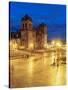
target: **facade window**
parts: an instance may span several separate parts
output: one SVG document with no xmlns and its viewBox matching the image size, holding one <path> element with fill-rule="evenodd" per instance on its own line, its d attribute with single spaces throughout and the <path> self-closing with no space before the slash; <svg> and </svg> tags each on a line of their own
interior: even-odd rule
<svg viewBox="0 0 68 90">
<path fill-rule="evenodd" d="M 24 28 L 24 23 L 23 25 L 23 30 Z"/>
<path fill-rule="evenodd" d="M 32 29 L 32 24 L 29 24 L 29 28 Z"/>
<path fill-rule="evenodd" d="M 27 23 L 25 23 L 25 27 L 26 31 L 28 28 L 27 27 Z"/>
</svg>

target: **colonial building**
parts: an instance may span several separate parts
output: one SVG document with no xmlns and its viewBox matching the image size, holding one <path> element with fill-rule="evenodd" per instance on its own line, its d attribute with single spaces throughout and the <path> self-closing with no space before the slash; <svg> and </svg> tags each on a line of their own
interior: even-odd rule
<svg viewBox="0 0 68 90">
<path fill-rule="evenodd" d="M 44 48 L 47 44 L 47 25 L 43 23 L 42 22 L 39 26 L 37 31 L 36 32 L 36 47 L 40 49 L 40 48 Z"/>
<path fill-rule="evenodd" d="M 36 37 L 35 34 L 36 36 L 34 29 L 33 31 L 32 23 L 32 19 L 28 16 L 27 15 L 23 17 L 21 23 L 22 23 L 21 28 L 21 44 L 23 48 L 28 48 L 28 49 L 36 47 L 35 46 L 35 41 L 36 43 L 35 38 Z"/>
<path fill-rule="evenodd" d="M 10 32 L 10 49 L 12 47 L 17 48 L 21 47 L 25 49 L 42 49 L 46 48 L 47 42 L 47 25 L 43 23 L 41 23 L 38 27 L 34 28 L 32 22 L 32 18 L 27 15 L 25 15 L 21 20 L 21 27 L 19 31 L 15 32 Z"/>
<path fill-rule="evenodd" d="M 47 25 L 43 23 L 38 26 L 36 31 L 35 28 L 34 30 L 32 23 L 32 18 L 27 15 L 26 15 L 22 18 L 21 23 L 21 31 L 20 29 L 21 35 L 21 39 L 20 37 L 21 41 L 21 45 L 23 48 L 30 49 L 36 49 L 34 48 L 39 49 L 40 49 L 44 48 L 47 44 Z"/>
</svg>

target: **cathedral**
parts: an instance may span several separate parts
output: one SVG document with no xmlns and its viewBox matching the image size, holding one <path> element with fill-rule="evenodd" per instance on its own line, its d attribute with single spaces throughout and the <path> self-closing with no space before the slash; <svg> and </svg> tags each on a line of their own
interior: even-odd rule
<svg viewBox="0 0 68 90">
<path fill-rule="evenodd" d="M 38 24 L 38 27 L 34 28 L 34 27 L 32 23 L 32 18 L 27 15 L 25 15 L 21 20 L 21 25 L 20 30 L 17 31 L 19 32 L 11 32 L 10 30 L 10 41 L 11 47 L 14 47 L 15 45 L 16 44 L 24 49 L 42 49 L 46 48 L 47 44 L 47 25 L 43 23 L 42 22 L 39 26 Z"/>
<path fill-rule="evenodd" d="M 47 25 L 43 23 L 42 23 L 36 28 L 33 27 L 32 22 L 32 18 L 27 15 L 25 15 L 21 20 L 21 27 L 20 31 L 21 37 L 20 35 L 21 46 L 26 49 L 44 49 L 42 48 L 46 47 L 47 43 Z"/>
</svg>

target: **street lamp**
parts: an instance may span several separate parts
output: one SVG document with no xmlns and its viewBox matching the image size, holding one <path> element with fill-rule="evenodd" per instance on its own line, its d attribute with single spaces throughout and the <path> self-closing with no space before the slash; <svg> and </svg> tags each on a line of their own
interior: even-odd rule
<svg viewBox="0 0 68 90">
<path fill-rule="evenodd" d="M 13 45 L 13 49 L 17 49 L 18 46 L 15 42 Z"/>
<path fill-rule="evenodd" d="M 13 40 L 11 40 L 10 43 L 10 49 L 12 50 L 13 49 L 14 50 L 18 48 L 18 44 Z"/>
<path fill-rule="evenodd" d="M 60 48 L 62 45 L 61 41 L 56 41 L 56 46 Z"/>
<path fill-rule="evenodd" d="M 33 49 L 33 43 L 30 43 L 29 46 L 30 49 Z"/>
<path fill-rule="evenodd" d="M 51 44 L 54 48 L 59 48 L 63 45 L 62 44 L 61 40 L 53 40 L 52 39 Z"/>
</svg>

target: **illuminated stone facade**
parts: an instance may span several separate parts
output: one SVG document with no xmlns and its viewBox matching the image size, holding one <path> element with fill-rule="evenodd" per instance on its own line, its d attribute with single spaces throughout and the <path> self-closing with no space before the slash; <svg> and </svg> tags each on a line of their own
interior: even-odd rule
<svg viewBox="0 0 68 90">
<path fill-rule="evenodd" d="M 34 29 L 32 24 L 32 20 L 31 17 L 30 17 L 27 15 L 26 15 L 22 18 L 21 25 L 21 46 L 23 46 L 23 48 L 32 49 L 38 48 L 39 49 L 44 48 L 44 45 L 48 44 L 47 43 L 47 25 L 43 24 L 43 23 L 38 26 L 37 30 Z"/>
</svg>

